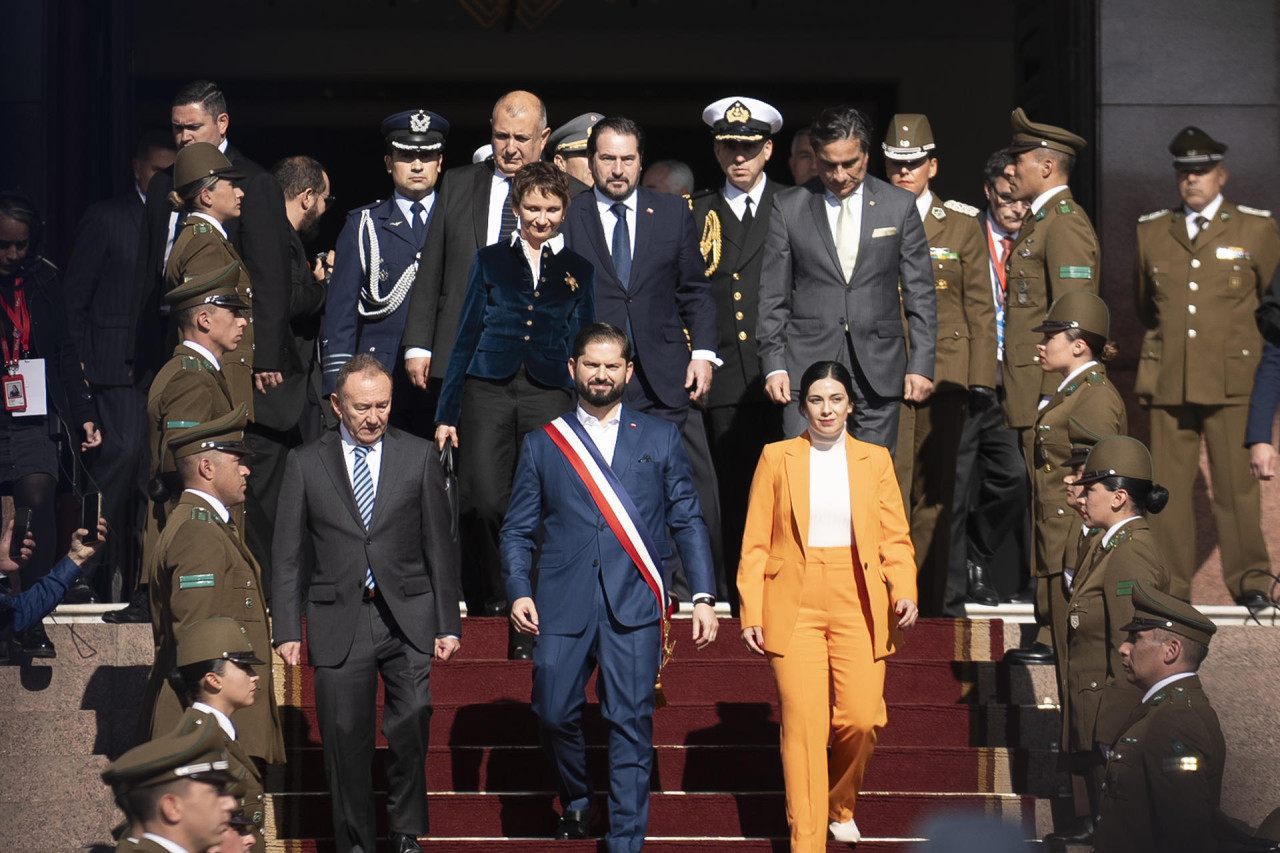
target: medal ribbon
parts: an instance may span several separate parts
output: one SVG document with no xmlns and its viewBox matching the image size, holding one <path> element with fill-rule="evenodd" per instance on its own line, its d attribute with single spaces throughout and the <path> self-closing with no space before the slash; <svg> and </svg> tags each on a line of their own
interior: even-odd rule
<svg viewBox="0 0 1280 853">
<path fill-rule="evenodd" d="M 16 372 L 20 358 L 29 351 L 31 326 L 31 319 L 25 301 L 21 278 L 16 278 L 14 288 L 14 303 L 12 307 L 0 295 L 0 303 L 12 326 L 13 346 L 7 336 L 0 335 L 0 340 L 5 364 L 11 374 Z"/>
</svg>

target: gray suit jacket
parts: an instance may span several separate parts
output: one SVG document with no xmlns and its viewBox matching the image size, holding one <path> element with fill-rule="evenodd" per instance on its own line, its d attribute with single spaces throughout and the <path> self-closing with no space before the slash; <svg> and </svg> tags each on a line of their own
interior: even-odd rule
<svg viewBox="0 0 1280 853">
<path fill-rule="evenodd" d="M 430 653 L 437 635 L 460 635 L 460 549 L 451 534 L 451 515 L 441 466 L 433 444 L 390 427 L 384 436 L 379 478 L 370 530 L 364 528 L 343 458 L 341 433 L 334 431 L 289 452 L 279 503 L 273 547 L 273 644 L 301 640 L 301 616 L 307 616 L 308 657 L 311 665 L 328 666 L 341 664 L 351 647 L 361 603 L 366 566 L 373 569 L 379 595 L 387 604 L 406 639 L 419 651 Z"/>
<path fill-rule="evenodd" d="M 815 361 L 836 360 L 850 367 L 855 357 L 875 392 L 882 397 L 902 397 L 904 373 L 933 377 L 936 340 L 936 295 L 927 240 L 912 194 L 868 175 L 864 182 L 861 230 L 857 261 L 851 280 L 844 280 L 826 212 L 825 190 L 819 179 L 779 192 L 774 199 L 759 293 L 757 336 L 763 373 L 784 369 L 790 373 L 793 392 L 804 370 Z M 901 321 L 904 309 L 910 334 L 909 353 Z"/>
</svg>

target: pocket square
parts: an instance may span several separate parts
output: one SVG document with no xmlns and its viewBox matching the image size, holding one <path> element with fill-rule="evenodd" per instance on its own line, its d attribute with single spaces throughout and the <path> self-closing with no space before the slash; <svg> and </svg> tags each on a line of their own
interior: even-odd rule
<svg viewBox="0 0 1280 853">
<path fill-rule="evenodd" d="M 875 228 L 872 233 L 872 239 L 877 238 L 897 235 L 898 229 L 894 226 Z"/>
</svg>

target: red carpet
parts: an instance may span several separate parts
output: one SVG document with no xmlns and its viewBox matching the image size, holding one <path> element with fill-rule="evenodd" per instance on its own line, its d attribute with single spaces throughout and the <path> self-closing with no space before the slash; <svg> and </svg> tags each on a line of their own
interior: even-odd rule
<svg viewBox="0 0 1280 853">
<path fill-rule="evenodd" d="M 857 819 L 867 837 L 858 850 L 906 850 L 924 819 L 941 810 L 975 811 L 1024 826 L 1028 837 L 1034 836 L 1034 798 L 1019 795 L 1017 746 L 1023 742 L 1023 710 L 1006 706 L 1011 691 L 1002 656 L 1003 625 L 997 622 L 925 620 L 910 634 L 904 651 L 890 660 L 886 688 L 890 719 L 868 773 Z M 663 678 L 670 705 L 655 714 L 656 758 L 649 834 L 660 839 L 645 844 L 652 851 L 724 850 L 733 852 L 786 850 L 786 827 L 779 756 L 776 692 L 767 664 L 741 646 L 736 620 L 721 620 L 719 641 L 699 653 L 683 638 Z M 473 617 L 465 621 L 462 656 L 433 669 L 432 747 L 427 761 L 431 830 L 426 849 L 474 852 L 595 850 L 596 842 L 551 842 L 557 814 L 554 778 L 537 742 L 536 723 L 528 705 L 532 669 L 527 662 L 506 662 L 506 621 Z M 329 803 L 318 740 L 310 668 L 301 667 L 278 679 L 290 753 L 289 764 L 270 772 L 272 849 L 302 852 L 331 850 Z M 604 727 L 592 692 L 585 719 L 593 777 L 602 785 L 607 777 Z M 381 748 L 373 775 L 380 806 L 385 790 Z M 688 622 L 676 622 L 678 632 L 688 631 Z"/>
</svg>

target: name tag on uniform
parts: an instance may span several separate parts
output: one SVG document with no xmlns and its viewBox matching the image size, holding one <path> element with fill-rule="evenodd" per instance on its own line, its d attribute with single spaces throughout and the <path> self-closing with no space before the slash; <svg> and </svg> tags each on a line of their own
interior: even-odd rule
<svg viewBox="0 0 1280 853">
<path fill-rule="evenodd" d="M 873 239 L 883 237 L 893 236 L 897 234 L 899 230 L 895 227 L 892 226 L 888 227 L 883 227 L 874 229 L 871 235 Z"/>
<path fill-rule="evenodd" d="M 10 408 L 10 414 L 15 417 L 43 416 L 48 413 L 46 390 L 45 359 L 21 359 L 18 364 L 17 376 L 8 378 L 20 378 L 21 392 L 25 400 L 25 405 L 22 409 Z M 6 380 L 5 385 L 6 407 L 9 407 L 11 393 L 16 389 Z"/>
<path fill-rule="evenodd" d="M 1252 260 L 1252 253 L 1241 247 L 1216 247 L 1216 258 L 1219 260 Z"/>
<path fill-rule="evenodd" d="M 930 258 L 936 260 L 959 260 L 959 254 L 953 250 L 948 248 L 938 248 L 930 247 Z"/>
</svg>

